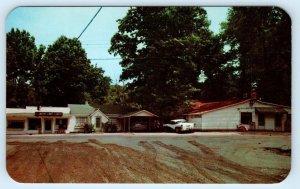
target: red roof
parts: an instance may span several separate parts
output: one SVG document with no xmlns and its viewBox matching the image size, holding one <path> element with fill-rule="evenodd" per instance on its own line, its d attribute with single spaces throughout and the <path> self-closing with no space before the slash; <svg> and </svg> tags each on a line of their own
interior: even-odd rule
<svg viewBox="0 0 300 189">
<path fill-rule="evenodd" d="M 189 113 L 189 114 L 196 113 L 200 113 L 209 111 L 231 105 L 237 104 L 241 102 L 248 101 L 244 99 L 235 99 L 233 100 L 220 101 L 212 102 L 199 102 L 201 101 L 193 102 L 192 105 L 192 109 Z"/>
</svg>

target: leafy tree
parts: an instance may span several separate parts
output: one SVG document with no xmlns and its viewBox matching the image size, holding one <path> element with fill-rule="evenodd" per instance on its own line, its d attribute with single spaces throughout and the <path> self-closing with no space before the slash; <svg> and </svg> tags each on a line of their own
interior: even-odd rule
<svg viewBox="0 0 300 189">
<path fill-rule="evenodd" d="M 129 80 L 127 87 L 130 91 L 130 97 L 144 108 L 150 109 L 164 118 L 172 117 L 179 113 L 177 109 L 187 101 L 194 97 L 199 90 L 197 88 L 199 75 L 206 63 L 205 61 L 211 57 L 202 55 L 210 54 L 205 50 L 211 46 L 212 34 L 208 29 L 209 23 L 206 16 L 206 11 L 199 7 L 135 7 L 130 9 L 125 17 L 118 21 L 119 25 L 119 30 L 112 38 L 109 52 L 122 57 L 121 65 L 123 69 L 121 80 Z"/>
<path fill-rule="evenodd" d="M 35 45 L 35 39 L 26 31 L 12 28 L 10 32 L 7 33 L 7 48 L 6 55 L 7 59 L 6 80 L 7 86 L 6 84 L 7 107 L 22 107 L 31 102 L 35 101 L 31 86 L 32 85 L 33 69 L 36 52 L 37 54 L 37 49 Z"/>
<path fill-rule="evenodd" d="M 237 69 L 234 65 L 234 62 L 230 62 L 232 55 L 224 52 L 224 44 L 222 40 L 222 36 L 217 35 L 212 38 L 206 48 L 206 51 L 201 56 L 197 56 L 201 59 L 203 59 L 202 62 L 206 62 L 202 68 L 203 73 L 205 76 L 205 80 L 200 83 L 198 88 L 201 88 L 200 95 L 194 99 L 197 99 L 211 101 L 223 100 L 236 97 L 238 89 L 234 86 L 237 76 L 234 74 Z"/>
<path fill-rule="evenodd" d="M 105 99 L 105 104 L 115 105 L 128 106 L 129 99 L 128 94 L 125 87 L 117 84 L 113 85 L 111 85 L 108 91 L 108 93 Z"/>
<path fill-rule="evenodd" d="M 281 9 L 274 7 L 233 7 L 228 14 L 228 21 L 223 24 L 223 36 L 227 45 L 231 46 L 230 53 L 236 55 L 231 59 L 238 62 L 238 86 L 240 90 L 239 96 L 242 96 L 250 91 L 252 87 L 257 87 L 258 95 L 265 100 L 271 102 L 290 105 L 291 101 L 291 21 L 288 15 Z"/>
<path fill-rule="evenodd" d="M 12 29 L 7 35 L 7 107 L 23 107 L 27 105 L 37 105 L 64 106 L 70 103 L 82 103 L 86 100 L 98 104 L 102 103 L 109 87 L 110 82 L 110 78 L 104 76 L 104 71 L 100 68 L 93 66 L 87 58 L 85 52 L 80 43 L 77 39 L 69 39 L 63 36 L 61 37 L 46 49 L 42 44 L 38 49 L 35 45 L 34 38 L 28 32 Z"/>
<path fill-rule="evenodd" d="M 60 106 L 64 106 L 70 103 L 82 103 L 86 100 L 95 100 L 98 102 L 102 102 L 107 92 L 109 86 L 110 80 L 108 77 L 103 76 L 103 70 L 91 65 L 90 61 L 88 60 L 85 52 L 81 45 L 80 41 L 76 39 L 69 39 L 66 37 L 62 36 L 48 47 L 43 58 L 42 58 L 44 78 L 43 90 L 47 90 L 42 95 L 42 100 L 45 105 Z"/>
</svg>

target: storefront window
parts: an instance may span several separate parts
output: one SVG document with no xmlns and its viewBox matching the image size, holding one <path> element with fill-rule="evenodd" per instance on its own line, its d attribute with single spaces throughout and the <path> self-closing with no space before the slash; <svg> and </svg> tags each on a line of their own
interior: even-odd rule
<svg viewBox="0 0 300 189">
<path fill-rule="evenodd" d="M 56 124 L 58 127 L 58 129 L 67 129 L 68 121 L 68 119 L 56 119 Z"/>
<path fill-rule="evenodd" d="M 8 123 L 7 128 L 12 129 L 24 129 L 24 125 L 25 121 L 23 120 L 9 120 Z"/>
<path fill-rule="evenodd" d="M 36 130 L 41 127 L 41 119 L 39 118 L 29 118 L 28 121 L 28 129 L 31 130 Z"/>
</svg>

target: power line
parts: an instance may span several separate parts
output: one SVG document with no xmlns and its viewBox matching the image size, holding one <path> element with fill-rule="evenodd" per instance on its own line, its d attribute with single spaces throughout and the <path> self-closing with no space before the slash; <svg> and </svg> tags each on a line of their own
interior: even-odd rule
<svg viewBox="0 0 300 189">
<path fill-rule="evenodd" d="M 77 38 L 78 40 L 81 36 L 85 31 L 91 23 L 101 10 L 102 8 L 101 6 L 99 9 L 90 21 L 84 29 Z"/>
</svg>

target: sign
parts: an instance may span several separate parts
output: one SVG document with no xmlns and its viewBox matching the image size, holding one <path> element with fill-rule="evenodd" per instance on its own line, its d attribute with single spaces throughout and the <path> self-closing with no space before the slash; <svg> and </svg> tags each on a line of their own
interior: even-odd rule
<svg viewBox="0 0 300 189">
<path fill-rule="evenodd" d="M 61 116 L 64 114 L 61 112 L 35 112 L 35 116 Z"/>
</svg>

